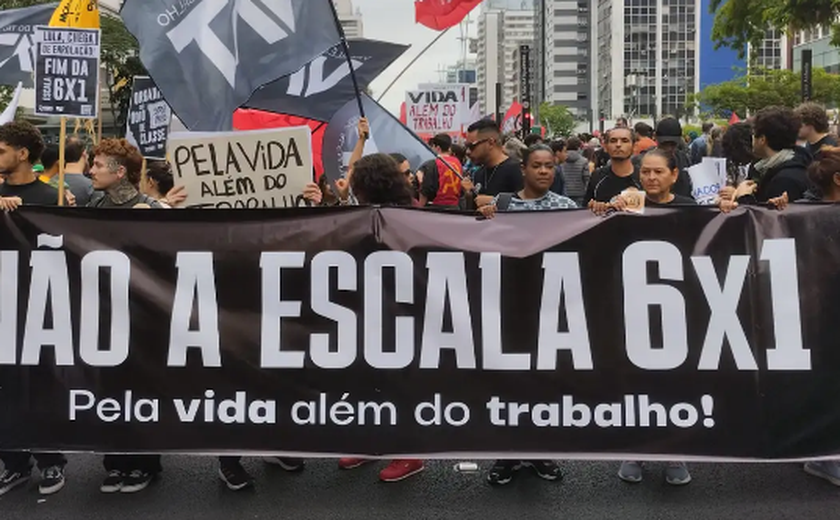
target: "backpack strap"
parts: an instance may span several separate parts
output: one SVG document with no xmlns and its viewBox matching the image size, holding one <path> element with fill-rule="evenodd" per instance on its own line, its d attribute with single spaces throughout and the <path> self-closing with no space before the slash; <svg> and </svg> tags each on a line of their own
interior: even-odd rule
<svg viewBox="0 0 840 520">
<path fill-rule="evenodd" d="M 510 205 L 511 201 L 513 197 L 513 193 L 500 193 L 496 205 L 498 211 L 507 211 Z"/>
</svg>

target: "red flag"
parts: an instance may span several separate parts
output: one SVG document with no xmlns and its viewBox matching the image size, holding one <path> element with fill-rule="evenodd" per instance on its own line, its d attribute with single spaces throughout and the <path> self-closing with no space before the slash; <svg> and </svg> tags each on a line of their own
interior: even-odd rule
<svg viewBox="0 0 840 520">
<path fill-rule="evenodd" d="M 523 106 L 518 101 L 514 101 L 505 115 L 501 127 L 502 133 L 508 133 L 517 131 L 522 128 L 522 124 Z"/>
<path fill-rule="evenodd" d="M 733 112 L 731 117 L 729 121 L 729 125 L 732 125 L 740 122 L 742 120 L 738 117 L 737 113 Z"/>
<path fill-rule="evenodd" d="M 404 125 L 408 124 L 407 123 L 407 114 L 406 103 L 402 102 L 400 109 L 400 118 L 399 116 L 400 122 Z"/>
<path fill-rule="evenodd" d="M 483 1 L 481 0 L 415 0 L 416 22 L 437 31 L 441 31 L 457 25 L 477 6 Z"/>
<path fill-rule="evenodd" d="M 293 116 L 252 109 L 240 109 L 235 110 L 233 117 L 233 127 L 238 131 L 303 126 L 309 126 L 312 130 L 312 142 L 313 164 L 317 180 L 323 173 L 322 151 L 323 139 L 327 124 L 320 121 Z"/>
</svg>

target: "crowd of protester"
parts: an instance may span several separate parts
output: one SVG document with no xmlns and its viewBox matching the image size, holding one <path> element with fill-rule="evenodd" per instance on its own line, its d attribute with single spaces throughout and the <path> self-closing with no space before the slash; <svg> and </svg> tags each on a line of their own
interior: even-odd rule
<svg viewBox="0 0 840 520">
<path fill-rule="evenodd" d="M 450 135 L 437 135 L 428 142 L 436 157 L 414 170 L 400 153 L 363 155 L 370 129 L 364 117 L 359 122 L 359 138 L 345 175 L 331 182 L 326 175 L 307 185 L 303 196 L 312 205 L 354 205 L 358 204 L 429 207 L 475 212 L 479 218 L 491 219 L 501 212 L 539 211 L 587 208 L 597 215 L 655 207 L 695 206 L 688 168 L 709 156 L 726 159 L 727 185 L 721 189 L 716 205 L 725 213 L 743 205 L 761 205 L 783 210 L 792 202 L 840 202 L 840 150 L 836 136 L 829 134 L 825 108 L 808 102 L 795 110 L 773 106 L 758 111 L 750 121 L 722 127 L 704 123 L 701 135 L 687 142 L 678 119 L 663 117 L 654 128 L 641 122 L 631 128 L 623 118 L 601 136 L 582 135 L 547 141 L 532 134 L 521 140 L 503 136 L 495 122 L 483 119 L 469 126 L 464 147 L 454 144 Z M 189 196 L 183 188 L 174 184 L 172 172 L 166 161 L 144 161 L 138 150 L 124 139 L 104 139 L 88 154 L 84 143 L 73 136 L 65 142 L 64 186 L 59 186 L 58 147 L 45 145 L 39 130 L 27 122 L 15 122 L 0 126 L 0 210 L 12 211 L 23 205 L 59 205 L 59 191 L 64 191 L 63 205 L 97 208 L 170 208 L 182 206 Z M 34 461 L 41 473 L 39 492 L 48 496 L 64 487 L 66 458 L 58 453 L 0 452 L 5 469 L 0 476 L 0 496 L 30 481 Z M 100 488 L 103 493 L 133 493 L 145 489 L 162 470 L 160 455 L 104 455 L 103 465 L 107 474 Z M 520 468 L 529 467 L 547 481 L 563 478 L 559 464 L 548 460 L 499 460 L 488 470 L 488 481 L 496 486 L 510 482 Z M 238 456 L 220 457 L 219 476 L 231 491 L 254 485 Z M 422 459 L 393 460 L 379 473 L 382 481 L 398 482 L 424 470 Z M 809 473 L 840 486 L 840 463 L 833 461 L 811 461 L 804 468 Z M 676 486 L 690 483 L 691 476 L 685 463 L 674 461 L 665 466 L 665 481 Z M 617 474 L 626 482 L 642 481 L 642 465 L 636 461 L 623 462 Z M 274 458 L 265 460 L 288 471 L 302 471 L 306 465 L 302 459 Z M 361 458 L 343 458 L 337 465 L 348 471 L 373 461 Z"/>
</svg>

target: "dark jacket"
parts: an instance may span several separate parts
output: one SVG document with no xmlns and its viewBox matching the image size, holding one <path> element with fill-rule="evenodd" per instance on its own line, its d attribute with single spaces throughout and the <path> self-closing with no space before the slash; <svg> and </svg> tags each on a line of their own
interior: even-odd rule
<svg viewBox="0 0 840 520">
<path fill-rule="evenodd" d="M 569 151 L 566 162 L 563 165 L 566 195 L 573 199 L 581 198 L 585 195 L 591 174 L 589 168 L 589 161 L 585 158 L 577 151 Z"/>
<path fill-rule="evenodd" d="M 811 156 L 807 150 L 797 146 L 794 150 L 794 156 L 789 160 L 768 170 L 762 176 L 753 164 L 750 168 L 749 178 L 757 182 L 758 187 L 754 195 L 740 198 L 738 203 L 747 204 L 764 204 L 770 199 L 782 196 L 786 192 L 790 201 L 795 201 L 803 198 L 808 190 L 807 168 L 811 161 Z"/>
</svg>

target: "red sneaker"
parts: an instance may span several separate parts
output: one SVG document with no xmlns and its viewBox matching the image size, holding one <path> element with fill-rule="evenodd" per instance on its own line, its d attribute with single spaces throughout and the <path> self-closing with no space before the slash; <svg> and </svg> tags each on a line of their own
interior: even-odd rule
<svg viewBox="0 0 840 520">
<path fill-rule="evenodd" d="M 340 458 L 338 464 L 340 469 L 348 470 L 357 468 L 363 465 L 374 461 L 370 459 L 356 458 Z"/>
<path fill-rule="evenodd" d="M 397 482 L 410 477 L 424 470 L 424 462 L 421 460 L 405 459 L 403 460 L 394 460 L 384 469 L 380 473 L 380 479 L 385 482 Z"/>
</svg>

